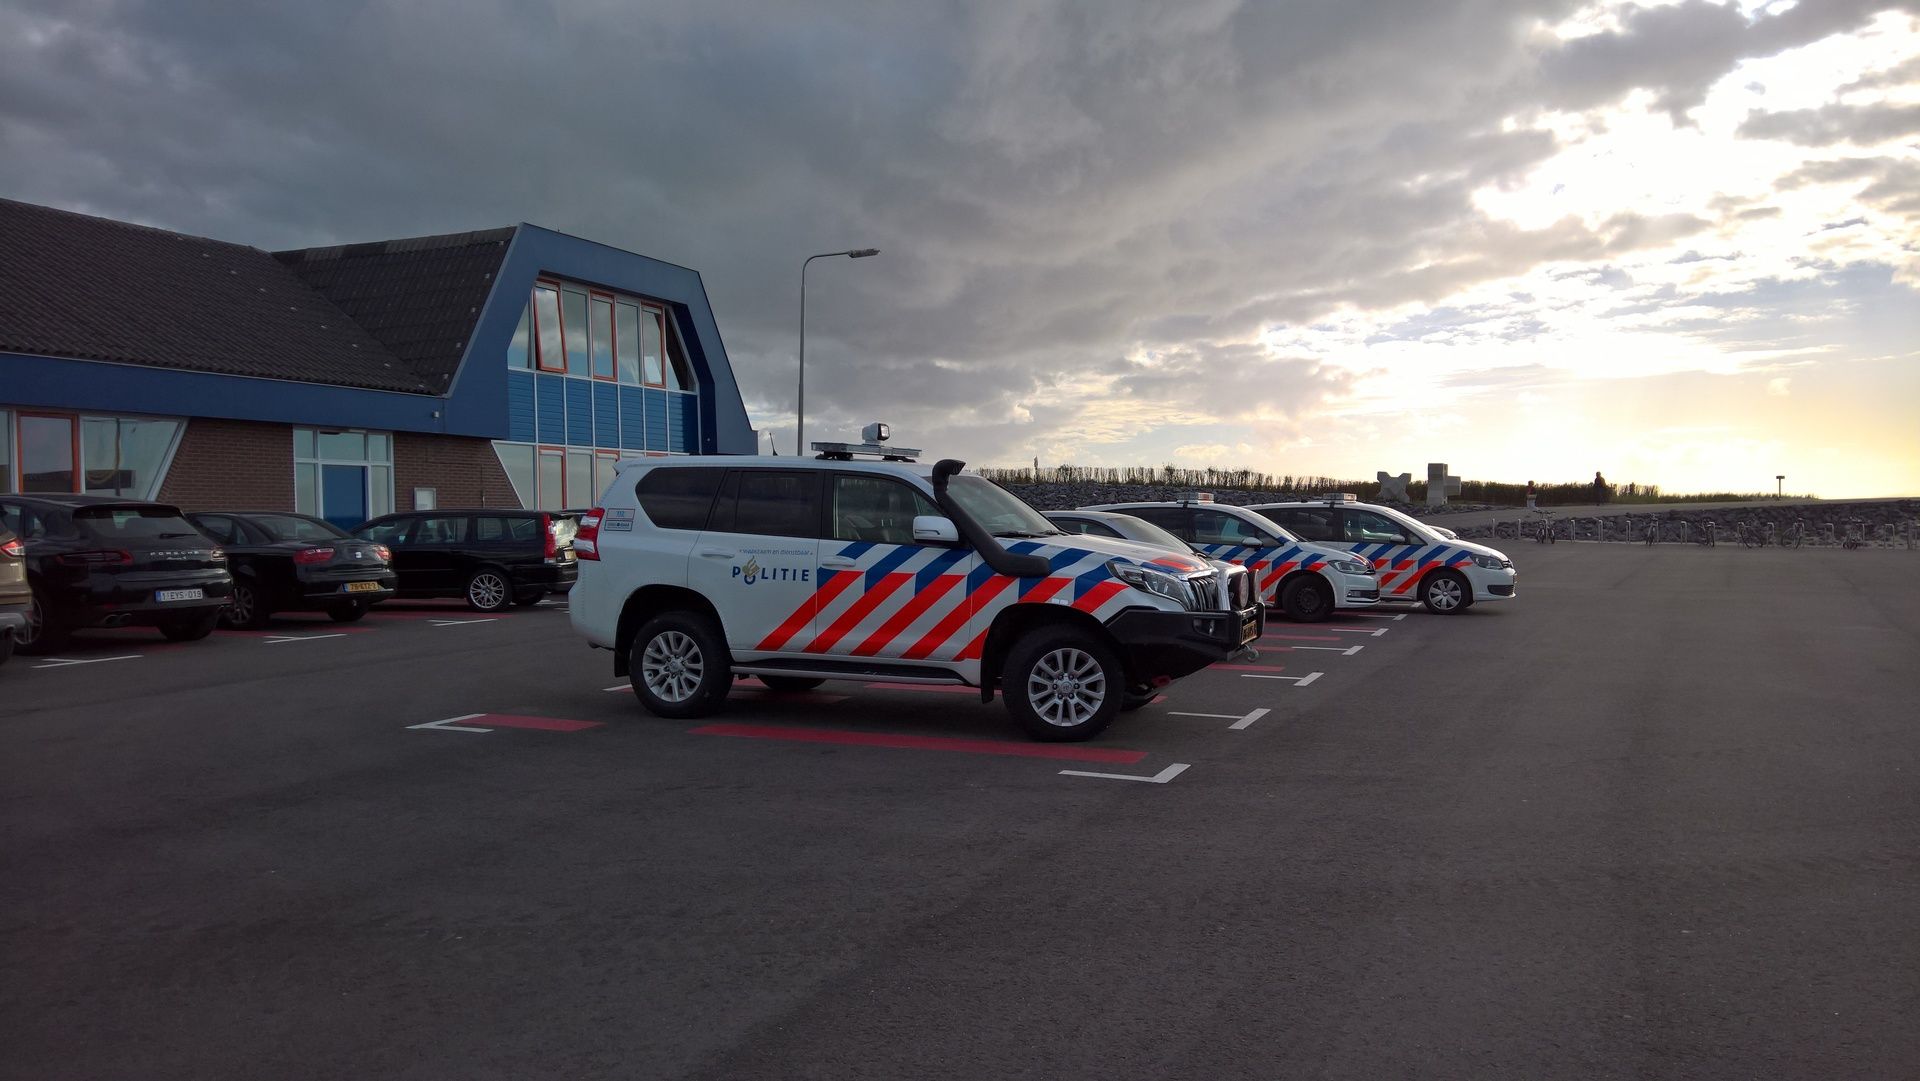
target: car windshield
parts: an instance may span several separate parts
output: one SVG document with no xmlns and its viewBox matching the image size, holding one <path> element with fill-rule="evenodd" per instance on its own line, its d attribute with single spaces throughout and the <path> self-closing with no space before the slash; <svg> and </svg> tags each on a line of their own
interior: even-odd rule
<svg viewBox="0 0 1920 1081">
<path fill-rule="evenodd" d="M 173 538 L 202 536 L 174 508 L 165 506 L 114 505 L 80 507 L 72 513 L 75 525 L 83 535 L 100 540 L 121 540 L 135 538 Z"/>
<path fill-rule="evenodd" d="M 1385 507 L 1371 507 L 1373 511 L 1392 520 L 1406 529 L 1410 537 L 1424 538 L 1431 542 L 1437 537 L 1433 530 L 1414 518 L 1396 510 Z"/>
<path fill-rule="evenodd" d="M 1123 521 L 1117 522 L 1127 539 L 1188 554 L 1197 549 L 1161 527 L 1138 517 L 1122 514 Z"/>
<path fill-rule="evenodd" d="M 328 541 L 345 538 L 349 535 L 329 523 L 291 515 L 262 515 L 248 519 L 276 541 Z"/>
<path fill-rule="evenodd" d="M 1036 537 L 1062 535 L 1062 531 L 1033 508 L 997 484 L 977 476 L 956 475 L 949 480 L 948 493 L 967 515 L 996 537 Z"/>
</svg>

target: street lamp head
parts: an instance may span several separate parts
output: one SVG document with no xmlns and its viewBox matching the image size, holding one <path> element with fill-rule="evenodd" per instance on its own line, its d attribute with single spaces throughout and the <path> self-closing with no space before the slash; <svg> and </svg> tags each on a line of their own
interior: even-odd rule
<svg viewBox="0 0 1920 1081">
<path fill-rule="evenodd" d="M 847 253 L 850 258 L 856 259 L 874 256 L 880 254 L 879 249 L 875 248 L 854 250 Z"/>
</svg>

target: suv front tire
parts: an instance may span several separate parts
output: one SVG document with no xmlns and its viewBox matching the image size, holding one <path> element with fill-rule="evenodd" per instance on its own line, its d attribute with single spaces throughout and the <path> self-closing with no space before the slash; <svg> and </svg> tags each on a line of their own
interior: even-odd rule
<svg viewBox="0 0 1920 1081">
<path fill-rule="evenodd" d="M 1095 637 L 1070 628 L 1058 627 L 1033 631 L 1013 644 L 1001 675 L 1001 689 L 1009 710 L 1033 739 L 1045 742 L 1081 741 L 1091 739 L 1109 726 L 1127 694 L 1124 671 L 1113 651 Z"/>
<path fill-rule="evenodd" d="M 629 665 L 631 686 L 647 710 L 658 716 L 673 718 L 698 718 L 718 711 L 728 693 L 732 679 L 730 654 L 715 622 L 700 614 L 683 610 L 663 613 L 643 625 L 632 642 Z"/>
</svg>

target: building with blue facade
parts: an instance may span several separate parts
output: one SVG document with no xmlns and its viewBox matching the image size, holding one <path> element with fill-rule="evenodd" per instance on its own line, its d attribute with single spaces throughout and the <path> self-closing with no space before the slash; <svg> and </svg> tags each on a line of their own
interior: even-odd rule
<svg viewBox="0 0 1920 1081">
<path fill-rule="evenodd" d="M 463 506 L 579 507 L 593 504 L 620 456 L 753 452 L 756 444 L 700 276 L 693 270 L 531 225 L 370 243 L 274 252 L 0 199 L 0 491 L 96 492 L 165 500 L 193 508 L 292 509 L 348 524 L 392 510 Z"/>
</svg>

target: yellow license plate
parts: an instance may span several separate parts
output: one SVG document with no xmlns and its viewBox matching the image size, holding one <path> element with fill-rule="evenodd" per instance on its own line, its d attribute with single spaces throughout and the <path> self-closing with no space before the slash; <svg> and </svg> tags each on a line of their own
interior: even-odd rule
<svg viewBox="0 0 1920 1081">
<path fill-rule="evenodd" d="M 346 583 L 346 592 L 373 592 L 381 589 L 380 583 L 373 581 L 358 581 Z"/>
</svg>

